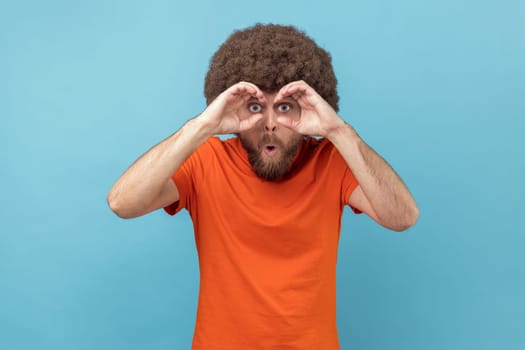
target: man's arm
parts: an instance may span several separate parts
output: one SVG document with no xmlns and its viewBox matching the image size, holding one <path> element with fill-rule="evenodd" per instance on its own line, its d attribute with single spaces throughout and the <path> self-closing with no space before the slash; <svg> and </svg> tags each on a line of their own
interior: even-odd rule
<svg viewBox="0 0 525 350">
<path fill-rule="evenodd" d="M 415 224 L 419 215 L 418 208 L 408 189 L 400 178 L 386 161 L 363 141 L 350 125 L 345 125 L 326 136 L 338 150 L 352 171 L 359 183 L 358 187 L 354 190 L 349 199 L 349 204 L 369 214 L 375 221 L 388 228 L 395 231 L 403 231 Z"/>
<path fill-rule="evenodd" d="M 260 100 L 265 99 L 262 93 L 255 85 L 245 82 L 241 82 L 232 86 L 219 95 L 199 116 L 189 121 L 177 132 L 153 147 L 133 163 L 117 181 L 110 190 L 107 199 L 108 205 L 119 217 L 126 218 L 137 217 L 166 206 L 179 200 L 179 192 L 171 177 L 182 164 L 202 143 L 215 134 L 226 134 L 239 132 L 251 128 L 261 118 L 260 114 L 245 118 L 241 109 L 252 96 Z"/>
<path fill-rule="evenodd" d="M 277 100 L 290 96 L 298 102 L 301 108 L 301 116 L 299 120 L 294 120 L 284 117 L 277 118 L 278 122 L 304 135 L 317 136 L 322 136 L 330 140 L 338 150 L 355 176 L 359 183 L 349 199 L 349 204 L 365 213 L 383 226 L 396 231 L 403 231 L 415 223 L 419 215 L 419 210 L 409 191 L 400 178 L 388 164 L 358 136 L 354 129 L 340 118 L 335 111 L 316 91 L 303 81 L 297 81 L 288 84 L 281 89 L 275 98 Z"/>
<path fill-rule="evenodd" d="M 171 178 L 173 174 L 200 144 L 201 144 L 211 135 L 199 117 L 189 121 L 178 131 L 149 150 L 133 163 L 111 188 L 106 201 L 115 214 L 122 218 L 132 218 L 140 216 L 175 202 L 179 199 L 179 192 Z"/>
</svg>

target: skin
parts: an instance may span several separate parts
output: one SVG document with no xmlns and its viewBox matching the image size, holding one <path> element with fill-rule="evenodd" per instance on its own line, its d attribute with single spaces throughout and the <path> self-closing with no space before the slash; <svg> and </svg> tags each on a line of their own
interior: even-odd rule
<svg viewBox="0 0 525 350">
<path fill-rule="evenodd" d="M 275 99 L 276 93 L 269 93 L 263 92 L 263 99 L 257 99 L 253 97 L 249 99 L 244 109 L 244 112 L 241 118 L 247 118 L 253 115 L 261 115 L 261 117 L 252 128 L 238 134 L 240 138 L 243 146 L 247 150 L 252 167 L 257 175 L 265 180 L 270 181 L 278 180 L 287 174 L 290 169 L 293 159 L 300 144 L 304 137 L 303 135 L 289 128 L 284 127 L 277 122 L 277 118 L 284 117 L 294 120 L 298 120 L 301 114 L 301 110 L 297 102 L 292 97 L 285 97 L 278 100 Z"/>
<path fill-rule="evenodd" d="M 286 147 L 291 146 L 303 135 L 324 137 L 331 141 L 341 154 L 359 182 L 349 199 L 349 204 L 365 213 L 381 225 L 395 231 L 402 231 L 415 224 L 420 213 L 413 198 L 403 182 L 390 166 L 372 149 L 357 134 L 313 88 L 303 81 L 295 81 L 284 86 L 276 93 L 265 93 L 252 83 L 239 82 L 223 92 L 198 116 L 188 122 L 174 134 L 153 147 L 133 163 L 117 181 L 108 194 L 108 204 L 117 215 L 124 218 L 137 217 L 166 206 L 178 200 L 180 194 L 170 177 L 191 153 L 210 137 L 217 134 L 237 134 L 249 144 L 254 145 L 265 165 L 281 160 Z M 275 139 L 271 142 L 277 150 L 267 154 L 264 149 L 268 142 L 268 134 Z M 253 108 L 254 104 L 260 105 L 261 109 Z M 289 105 L 289 111 L 283 105 Z"/>
<path fill-rule="evenodd" d="M 277 100 L 287 97 L 291 97 L 298 102 L 301 109 L 301 115 L 299 119 L 292 119 L 281 116 L 277 118 L 277 122 L 298 133 L 305 135 L 325 137 L 333 143 L 343 157 L 359 183 L 349 198 L 349 204 L 365 213 L 381 225 L 395 231 L 403 231 L 415 224 L 419 216 L 419 210 L 414 199 L 401 179 L 384 159 L 365 143 L 351 126 L 345 122 L 327 102 L 312 88 L 305 81 L 298 81 L 287 84 L 279 91 L 275 98 Z"/>
</svg>

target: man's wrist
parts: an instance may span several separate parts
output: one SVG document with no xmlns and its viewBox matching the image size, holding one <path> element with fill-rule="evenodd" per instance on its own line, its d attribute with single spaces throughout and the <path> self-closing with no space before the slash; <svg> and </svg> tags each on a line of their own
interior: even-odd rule
<svg viewBox="0 0 525 350">
<path fill-rule="evenodd" d="M 209 120 L 202 115 L 204 114 L 201 114 L 196 117 L 188 121 L 183 128 L 187 131 L 193 134 L 197 137 L 202 140 L 206 140 L 210 137 L 215 135 L 215 129 L 212 124 L 208 121 Z"/>
<path fill-rule="evenodd" d="M 328 134 L 327 132 L 326 138 L 330 140 L 331 142 L 335 144 L 339 143 L 339 141 L 344 140 L 344 141 L 355 140 L 357 141 L 360 137 L 352 126 L 347 123 L 343 121 L 341 125 L 337 127 L 332 129 Z"/>
</svg>

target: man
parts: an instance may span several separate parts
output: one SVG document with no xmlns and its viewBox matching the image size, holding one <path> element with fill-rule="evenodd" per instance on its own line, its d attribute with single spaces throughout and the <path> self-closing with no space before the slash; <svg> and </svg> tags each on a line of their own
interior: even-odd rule
<svg viewBox="0 0 525 350">
<path fill-rule="evenodd" d="M 337 248 L 344 206 L 348 205 L 357 213 L 365 213 L 384 227 L 397 231 L 405 230 L 416 222 L 419 214 L 416 203 L 403 183 L 390 166 L 362 140 L 353 128 L 338 115 L 338 95 L 330 56 L 305 34 L 292 27 L 275 25 L 256 25 L 232 34 L 213 56 L 205 84 L 208 107 L 178 131 L 146 152 L 118 180 L 108 195 L 109 206 L 119 217 L 132 218 L 163 207 L 171 216 L 183 208 L 188 210 L 193 221 L 200 268 L 200 289 L 193 349 L 206 350 L 269 349 L 339 349 L 336 325 L 336 270 Z M 213 135 L 236 134 L 234 138 L 223 141 Z"/>
</svg>

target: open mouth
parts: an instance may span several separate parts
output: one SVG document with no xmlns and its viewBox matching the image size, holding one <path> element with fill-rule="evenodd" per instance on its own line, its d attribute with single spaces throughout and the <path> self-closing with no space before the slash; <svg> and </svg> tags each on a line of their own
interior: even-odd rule
<svg viewBox="0 0 525 350">
<path fill-rule="evenodd" d="M 277 148 L 276 146 L 271 144 L 266 144 L 263 149 L 266 154 L 271 155 L 277 152 Z"/>
</svg>

